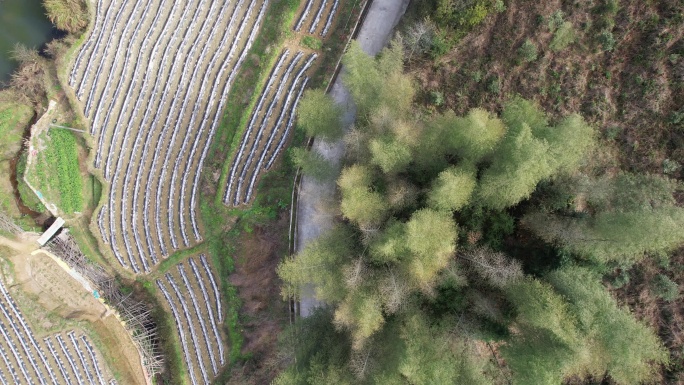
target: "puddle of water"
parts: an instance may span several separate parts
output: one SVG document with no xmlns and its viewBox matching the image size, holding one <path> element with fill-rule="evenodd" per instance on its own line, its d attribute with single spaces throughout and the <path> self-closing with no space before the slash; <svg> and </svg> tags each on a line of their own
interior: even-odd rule
<svg viewBox="0 0 684 385">
<path fill-rule="evenodd" d="M 0 0 L 0 82 L 4 82 L 8 81 L 12 72 L 16 68 L 18 63 L 10 59 L 10 51 L 12 51 L 16 43 L 20 43 L 28 47 L 39 48 L 51 38 L 52 34 L 56 32 L 50 22 L 47 18 L 41 0 Z"/>
</svg>

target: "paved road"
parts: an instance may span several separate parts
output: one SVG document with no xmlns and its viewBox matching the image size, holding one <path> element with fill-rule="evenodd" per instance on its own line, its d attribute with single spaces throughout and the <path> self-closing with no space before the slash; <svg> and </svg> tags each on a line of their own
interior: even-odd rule
<svg viewBox="0 0 684 385">
<path fill-rule="evenodd" d="M 335 180 L 327 183 L 319 183 L 305 176 L 302 180 L 297 210 L 297 239 L 296 250 L 300 251 L 311 241 L 332 227 L 335 213 Z M 376 55 L 389 41 L 393 30 L 408 6 L 409 0 L 374 0 L 356 38 L 365 52 L 371 55 Z M 330 92 L 336 103 L 343 107 L 344 112 L 342 121 L 345 129 L 349 129 L 354 120 L 355 114 L 355 107 L 347 90 L 343 85 L 339 75 Z M 331 143 L 315 140 L 312 150 L 320 153 L 335 165 L 339 167 L 344 150 L 344 146 L 342 141 Z M 305 287 L 301 295 L 300 304 L 301 316 L 307 317 L 315 307 L 320 304 L 314 297 L 314 287 Z"/>
</svg>

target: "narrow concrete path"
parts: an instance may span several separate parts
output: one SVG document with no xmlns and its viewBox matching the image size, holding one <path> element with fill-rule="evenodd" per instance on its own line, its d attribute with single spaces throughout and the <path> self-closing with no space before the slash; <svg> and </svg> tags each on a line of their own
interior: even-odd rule
<svg viewBox="0 0 684 385">
<path fill-rule="evenodd" d="M 295 247 L 299 253 L 306 245 L 332 227 L 335 210 L 335 193 L 336 185 L 334 180 L 326 183 L 321 183 L 303 176 L 299 193 L 297 212 L 297 238 Z M 374 56 L 380 52 L 390 40 L 392 32 L 407 8 L 409 0 L 374 0 L 361 27 L 357 38 L 364 52 Z M 330 93 L 336 103 L 343 108 L 343 125 L 347 131 L 355 120 L 355 107 L 348 91 L 342 83 L 340 75 L 331 89 Z M 335 166 L 339 167 L 344 151 L 344 144 L 341 140 L 331 143 L 316 139 L 311 150 L 319 152 Z M 317 305 L 321 304 L 315 298 L 315 288 L 308 286 L 303 289 L 300 300 L 300 313 L 302 317 L 308 316 Z"/>
</svg>

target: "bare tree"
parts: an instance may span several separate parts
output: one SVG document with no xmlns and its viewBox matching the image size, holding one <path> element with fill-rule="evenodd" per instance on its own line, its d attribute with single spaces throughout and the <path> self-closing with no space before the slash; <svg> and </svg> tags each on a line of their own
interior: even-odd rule
<svg viewBox="0 0 684 385">
<path fill-rule="evenodd" d="M 410 61 L 414 55 L 422 55 L 428 52 L 432 45 L 432 42 L 435 36 L 435 27 L 428 17 L 421 21 L 417 22 L 407 29 L 403 40 L 406 54 L 406 58 Z"/>
<path fill-rule="evenodd" d="M 34 48 L 30 48 L 20 43 L 16 43 L 13 49 L 10 53 L 12 59 L 21 63 L 30 63 L 39 62 L 40 58 L 38 51 Z"/>
<path fill-rule="evenodd" d="M 410 288 L 408 284 L 405 276 L 403 276 L 394 269 L 387 267 L 387 274 L 380 280 L 379 289 L 385 309 L 388 313 L 395 313 L 405 307 L 407 298 L 410 292 Z"/>
<path fill-rule="evenodd" d="M 503 287 L 523 276 L 522 268 L 518 261 L 509 257 L 501 252 L 497 252 L 485 247 L 479 247 L 457 256 L 462 260 L 466 262 L 469 270 L 483 278 L 490 284 L 496 287 Z"/>
<path fill-rule="evenodd" d="M 351 372 L 359 379 L 365 379 L 367 375 L 371 372 L 375 362 L 372 355 L 373 348 L 372 343 L 368 342 L 363 349 L 353 351 L 350 360 L 349 364 Z"/>
<path fill-rule="evenodd" d="M 66 52 L 67 46 L 61 39 L 54 39 L 47 43 L 44 49 L 44 53 L 54 59 L 62 55 Z"/>
</svg>

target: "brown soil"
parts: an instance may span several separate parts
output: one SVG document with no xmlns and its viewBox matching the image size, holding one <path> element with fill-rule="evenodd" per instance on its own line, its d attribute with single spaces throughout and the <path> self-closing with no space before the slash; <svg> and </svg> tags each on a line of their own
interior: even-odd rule
<svg viewBox="0 0 684 385">
<path fill-rule="evenodd" d="M 289 217 L 286 212 L 281 212 L 278 221 L 263 227 L 258 225 L 250 232 L 244 232 L 238 241 L 239 247 L 237 254 L 235 271 L 230 277 L 230 283 L 237 288 L 242 304 L 240 311 L 243 329 L 241 330 L 244 336 L 243 354 L 251 354 L 251 359 L 232 370 L 230 384 L 266 384 L 271 382 L 283 366 L 277 355 L 277 337 L 288 320 L 287 304 L 281 299 L 280 290 L 281 281 L 277 276 L 276 267 L 287 250 L 287 240 L 282 238 L 287 232 Z"/>
<path fill-rule="evenodd" d="M 626 168 L 661 173 L 663 160 L 667 158 L 681 162 L 684 158 L 684 132 L 682 79 L 684 75 L 684 25 L 681 21 L 681 2 L 663 0 L 650 2 L 638 1 L 620 1 L 617 13 L 613 16 L 603 8 L 604 1 L 582 0 L 568 1 L 552 0 L 548 1 L 506 1 L 506 12 L 491 15 L 462 40 L 446 55 L 435 62 L 415 60 L 409 67 L 422 87 L 424 102 L 429 103 L 430 92 L 439 91 L 444 95 L 445 103 L 441 108 L 450 108 L 461 114 L 474 107 L 482 107 L 499 112 L 505 100 L 516 94 L 537 101 L 543 109 L 556 117 L 571 113 L 580 113 L 620 148 L 620 159 Z M 559 53 L 548 48 L 554 36 L 548 26 L 550 17 L 559 10 L 564 13 L 564 20 L 572 22 L 577 40 Z M 527 38 L 538 47 L 538 58 L 529 63 L 520 60 L 519 49 Z M 603 51 L 599 37 L 604 30 L 609 30 L 611 22 L 615 45 L 612 51 Z"/>
</svg>

